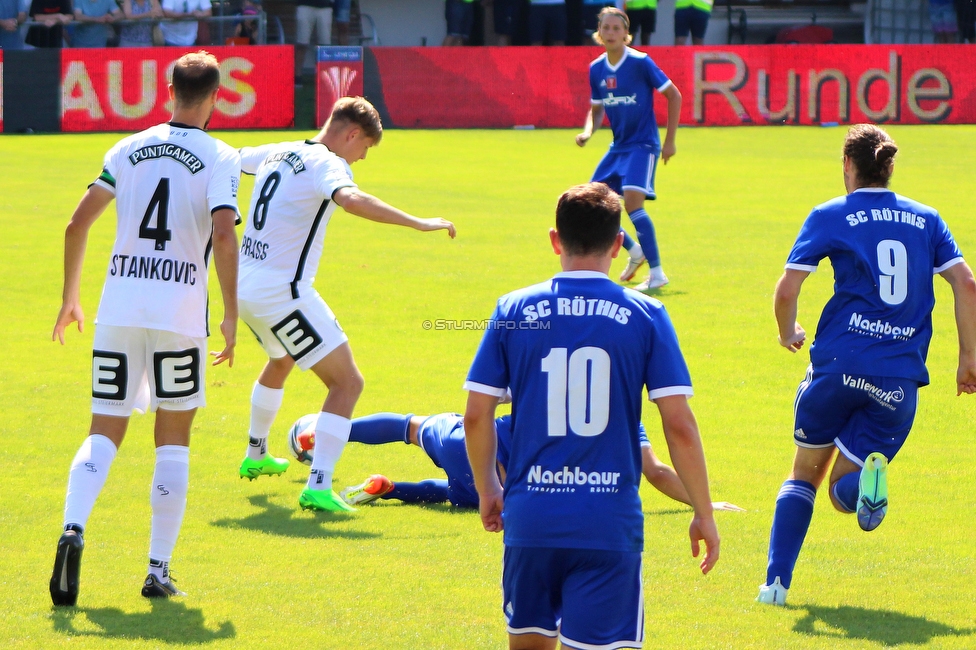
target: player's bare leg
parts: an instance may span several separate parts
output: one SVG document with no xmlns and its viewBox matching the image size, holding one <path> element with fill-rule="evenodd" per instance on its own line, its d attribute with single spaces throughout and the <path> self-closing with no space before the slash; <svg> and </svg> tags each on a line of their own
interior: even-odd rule
<svg viewBox="0 0 976 650">
<path fill-rule="evenodd" d="M 364 388 L 364 379 L 356 365 L 348 342 L 345 342 L 311 367 L 313 371 L 321 379 L 329 391 L 315 426 L 315 452 L 307 486 L 300 496 L 299 503 L 303 509 L 346 511 L 354 510 L 331 489 L 334 468 L 349 437 L 352 412 Z"/>
<path fill-rule="evenodd" d="M 536 634 L 529 633 L 527 634 L 509 634 L 509 650 L 555 650 L 557 643 L 557 638 Z"/>
</svg>

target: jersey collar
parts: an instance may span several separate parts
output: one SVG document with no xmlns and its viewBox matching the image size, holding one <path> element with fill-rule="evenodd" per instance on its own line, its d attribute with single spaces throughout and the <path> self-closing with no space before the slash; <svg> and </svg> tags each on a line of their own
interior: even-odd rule
<svg viewBox="0 0 976 650">
<path fill-rule="evenodd" d="M 564 271 L 556 274 L 553 278 L 572 279 L 609 279 L 607 275 L 598 271 L 582 270 L 576 271 Z"/>
<path fill-rule="evenodd" d="M 609 58 L 608 54 L 605 54 L 606 58 L 606 64 L 610 71 L 615 72 L 621 67 L 628 57 L 630 48 L 625 46 L 623 55 L 616 65 L 610 65 Z"/>
<path fill-rule="evenodd" d="M 888 188 L 866 187 L 862 187 L 864 188 L 859 188 L 855 190 L 851 193 L 864 192 L 878 193 L 883 192 L 891 192 L 892 190 Z"/>
<path fill-rule="evenodd" d="M 187 129 L 204 130 L 197 127 L 178 122 L 171 121 L 167 123 L 172 127 Z"/>
</svg>

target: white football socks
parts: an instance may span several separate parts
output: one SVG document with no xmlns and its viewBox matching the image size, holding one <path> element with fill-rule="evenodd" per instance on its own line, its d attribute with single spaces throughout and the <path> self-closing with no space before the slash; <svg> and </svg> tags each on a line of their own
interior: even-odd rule
<svg viewBox="0 0 976 650">
<path fill-rule="evenodd" d="M 92 434 L 86 438 L 74 457 L 69 474 L 64 514 L 64 525 L 74 524 L 84 529 L 99 494 L 105 483 L 111 465 L 117 453 L 117 448 L 110 439 L 100 434 Z"/>
<path fill-rule="evenodd" d="M 151 491 L 150 502 L 152 510 L 151 537 L 149 553 L 150 559 L 166 563 L 170 561 L 180 530 L 185 511 L 188 487 L 189 469 L 189 448 L 185 446 L 171 445 L 156 447 L 156 462 Z"/>
<path fill-rule="evenodd" d="M 351 420 L 328 412 L 320 412 L 315 427 L 315 444 L 313 460 L 307 485 L 309 489 L 326 490 L 331 489 L 333 472 L 336 464 L 349 438 L 351 430 Z"/>
<path fill-rule="evenodd" d="M 639 260 L 644 257 L 644 254 L 641 245 L 635 239 L 635 243 L 632 248 L 628 249 L 628 254 L 631 260 Z"/>
<path fill-rule="evenodd" d="M 248 458 L 255 460 L 262 460 L 267 454 L 267 440 L 271 428 L 283 401 L 284 389 L 274 389 L 255 382 L 252 392 L 251 401 L 251 411 L 249 435 L 249 445 L 247 451 Z"/>
</svg>

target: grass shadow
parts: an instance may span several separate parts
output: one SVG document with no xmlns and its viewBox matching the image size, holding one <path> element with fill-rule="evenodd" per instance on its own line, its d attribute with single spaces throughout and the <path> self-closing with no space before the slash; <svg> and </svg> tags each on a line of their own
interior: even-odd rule
<svg viewBox="0 0 976 650">
<path fill-rule="evenodd" d="M 248 499 L 252 505 L 262 510 L 241 519 L 226 518 L 213 521 L 210 525 L 232 529 L 244 529 L 288 537 L 317 539 L 333 537 L 337 538 L 360 539 L 379 537 L 380 534 L 360 531 L 336 530 L 324 528 L 322 524 L 348 521 L 356 516 L 345 513 L 314 513 L 315 517 L 301 516 L 300 510 L 285 507 L 270 502 L 267 495 L 252 495 Z"/>
<path fill-rule="evenodd" d="M 236 637 L 236 629 L 231 621 L 222 621 L 214 631 L 206 626 L 202 610 L 198 608 L 190 609 L 179 600 L 150 599 L 152 609 L 148 612 L 128 613 L 116 608 L 53 608 L 51 618 L 55 632 L 72 637 L 141 639 L 170 644 L 203 644 Z M 82 614 L 88 621 L 76 627 L 76 618 Z M 98 629 L 87 629 L 93 626 Z"/>
<path fill-rule="evenodd" d="M 829 638 L 872 641 L 886 647 L 905 644 L 918 645 L 928 644 L 935 637 L 970 636 L 976 634 L 976 628 L 957 628 L 922 617 L 890 611 L 847 606 L 833 607 L 809 606 L 786 606 L 790 609 L 807 610 L 807 615 L 797 621 L 793 628 L 793 632 L 812 636 Z"/>
<path fill-rule="evenodd" d="M 646 516 L 655 516 L 670 515 L 687 514 L 694 511 L 689 507 L 685 507 L 683 508 L 679 507 L 677 508 L 670 508 L 651 510 L 644 510 L 643 513 Z"/>
</svg>

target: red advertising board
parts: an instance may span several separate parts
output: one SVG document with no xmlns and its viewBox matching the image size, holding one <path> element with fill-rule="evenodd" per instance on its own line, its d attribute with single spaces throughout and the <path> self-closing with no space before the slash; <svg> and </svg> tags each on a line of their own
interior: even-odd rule
<svg viewBox="0 0 976 650">
<path fill-rule="evenodd" d="M 62 131 L 138 131 L 171 118 L 172 104 L 168 94 L 168 84 L 175 60 L 190 49 L 164 48 L 63 49 L 62 54 Z M 221 129 L 277 128 L 290 126 L 294 123 L 293 52 L 292 46 L 207 47 L 220 63 L 222 81 L 210 128 Z"/>
<path fill-rule="evenodd" d="M 976 123 L 976 48 L 964 45 L 775 45 L 763 46 L 640 47 L 650 54 L 683 94 L 682 125 L 804 124 L 873 122 L 908 124 L 931 123 Z M 581 127 L 589 104 L 588 63 L 602 53 L 601 48 L 371 48 L 379 79 L 366 79 L 367 94 L 373 89 L 382 95 L 390 126 L 424 128 L 510 127 L 523 124 L 538 127 Z M 659 97 L 655 105 L 659 124 L 666 120 L 666 102 Z"/>
</svg>

